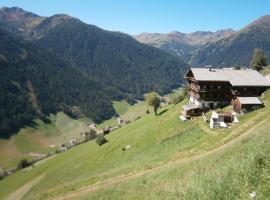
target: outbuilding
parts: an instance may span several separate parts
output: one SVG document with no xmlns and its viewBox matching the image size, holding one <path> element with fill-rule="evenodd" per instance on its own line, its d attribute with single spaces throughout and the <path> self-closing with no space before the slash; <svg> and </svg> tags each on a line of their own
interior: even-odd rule
<svg viewBox="0 0 270 200">
<path fill-rule="evenodd" d="M 201 106 L 200 105 L 192 104 L 187 104 L 189 105 L 185 105 L 183 106 L 183 110 L 182 112 L 184 117 L 189 118 L 196 116 L 201 116 L 203 112 L 203 110 Z"/>
<path fill-rule="evenodd" d="M 232 100 L 233 110 L 239 114 L 243 114 L 248 112 L 256 110 L 264 106 L 264 105 L 260 100 L 258 97 L 236 97 L 236 98 Z"/>
</svg>

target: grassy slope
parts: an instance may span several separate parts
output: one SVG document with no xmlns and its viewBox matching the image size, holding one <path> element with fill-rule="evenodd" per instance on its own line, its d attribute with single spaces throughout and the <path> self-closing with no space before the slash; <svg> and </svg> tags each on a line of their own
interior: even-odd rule
<svg viewBox="0 0 270 200">
<path fill-rule="evenodd" d="M 44 178 L 31 189 L 24 198 L 28 199 L 35 198 L 45 199 L 57 195 L 62 195 L 67 192 L 76 190 L 81 187 L 114 177 L 118 175 L 131 173 L 135 171 L 139 172 L 144 170 L 153 168 L 157 165 L 175 160 L 189 157 L 189 156 L 201 154 L 217 147 L 235 138 L 244 133 L 259 122 L 269 120 L 269 109 L 270 91 L 264 98 L 267 107 L 241 117 L 239 124 L 229 129 L 210 130 L 200 117 L 184 123 L 179 121 L 178 116 L 183 103 L 167 107 L 168 110 L 161 115 L 156 117 L 152 114 L 147 115 L 136 121 L 118 130 L 107 136 L 109 143 L 99 147 L 92 141 L 79 146 L 57 156 L 39 165 L 28 170 L 23 170 L 7 178 L 0 182 L 0 199 L 7 196 L 31 180 L 40 175 L 44 175 Z M 183 196 L 187 191 L 189 195 L 202 193 L 207 196 L 207 185 L 211 186 L 219 193 L 218 187 L 221 187 L 214 181 L 220 181 L 221 186 L 226 183 L 225 179 L 214 179 L 216 174 L 220 174 L 228 178 L 227 184 L 234 182 L 233 175 L 230 174 L 230 167 L 238 173 L 237 169 L 246 165 L 245 160 L 240 160 L 239 156 L 246 154 L 236 154 L 234 158 L 229 150 L 222 154 L 222 157 L 216 156 L 210 156 L 203 160 L 200 160 L 187 165 L 182 165 L 181 168 L 169 167 L 164 172 L 137 178 L 96 193 L 89 194 L 84 198 L 111 198 L 107 195 L 114 195 L 115 199 L 123 199 L 140 197 L 145 198 L 152 197 L 157 198 L 164 191 L 172 197 Z M 252 144 L 246 143 L 255 148 L 268 148 L 260 145 L 255 146 L 256 141 L 252 140 Z M 121 147 L 131 144 L 131 149 L 122 152 Z M 244 174 L 253 168 L 246 168 L 239 172 Z M 251 162 L 253 154 L 249 153 L 247 162 Z M 247 146 L 245 151 L 253 151 L 254 149 Z M 237 149 L 243 147 L 235 147 L 237 153 L 245 150 Z M 200 187 L 205 183 L 202 181 L 208 181 L 204 187 Z M 261 126 L 263 130 L 267 130 L 265 126 Z M 265 139 L 268 133 L 264 131 Z M 237 166 L 235 160 L 240 161 Z M 201 169 L 197 172 L 192 169 Z M 159 185 L 153 184 L 156 180 Z M 191 182 L 187 181 L 192 177 Z M 265 144 L 269 144 L 267 139 Z M 183 186 L 183 190 L 178 189 Z M 256 132 L 261 131 L 258 128 Z"/>
<path fill-rule="evenodd" d="M 70 139 L 80 137 L 80 133 L 85 130 L 87 130 L 87 121 L 83 120 L 73 120 L 63 113 L 59 113 L 56 115 L 51 115 L 50 119 L 52 120 L 52 124 L 47 124 L 39 120 L 36 120 L 36 127 L 26 127 L 20 130 L 20 132 L 8 140 L 0 140 L 0 167 L 7 169 L 16 166 L 20 159 L 25 158 L 33 159 L 34 157 L 28 155 L 29 152 L 40 153 L 45 154 L 49 152 L 54 151 L 54 148 L 50 148 L 50 145 L 57 145 L 61 143 L 66 142 Z"/>
<path fill-rule="evenodd" d="M 133 121 L 138 118 L 144 116 L 146 113 L 147 107 L 147 103 L 144 101 L 138 101 L 136 104 L 132 105 L 128 104 L 127 101 L 123 100 L 121 101 L 115 101 L 113 102 L 113 106 L 117 114 L 125 121 Z M 111 119 L 107 120 L 102 123 L 98 125 L 98 127 L 103 128 L 107 126 L 109 126 L 113 127 L 118 126 L 118 124 L 115 117 Z"/>
<path fill-rule="evenodd" d="M 8 169 L 16 166 L 17 164 L 22 158 L 34 159 L 37 158 L 30 155 L 29 156 L 29 152 L 45 154 L 54 151 L 54 148 L 50 148 L 50 145 L 56 144 L 60 144 L 66 142 L 71 139 L 80 137 L 79 133 L 88 130 L 87 125 L 90 120 L 86 119 L 74 120 L 70 118 L 63 113 L 59 113 L 56 115 L 51 115 L 50 118 L 53 123 L 47 124 L 39 120 L 36 120 L 36 127 L 26 127 L 20 130 L 20 132 L 8 140 L 0 140 L 0 167 L 4 169 Z M 132 121 L 138 117 L 143 116 L 146 112 L 146 103 L 142 101 L 135 104 L 131 106 L 125 101 L 121 101 L 119 102 L 114 102 L 114 106 L 117 112 L 124 120 L 128 120 Z M 116 119 L 114 118 L 105 121 L 98 127 L 103 128 L 107 126 L 118 126 Z"/>
</svg>

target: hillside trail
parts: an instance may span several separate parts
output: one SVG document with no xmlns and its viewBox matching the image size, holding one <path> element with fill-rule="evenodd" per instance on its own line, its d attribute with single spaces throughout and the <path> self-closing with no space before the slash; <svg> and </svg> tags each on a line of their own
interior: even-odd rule
<svg viewBox="0 0 270 200">
<path fill-rule="evenodd" d="M 178 165 L 201 159 L 210 155 L 222 152 L 226 149 L 242 141 L 252 135 L 253 131 L 265 123 L 267 123 L 267 122 L 266 118 L 252 127 L 244 133 L 238 136 L 234 139 L 213 149 L 201 154 L 188 157 L 184 158 L 179 158 L 175 160 L 168 160 L 167 162 L 159 163 L 159 164 L 152 167 L 152 168 L 139 171 L 133 172 L 127 174 L 121 175 L 101 181 L 98 182 L 94 184 L 82 187 L 77 190 L 66 193 L 51 199 L 56 200 L 60 200 L 73 199 L 79 197 L 77 196 L 82 196 L 88 193 L 94 192 L 101 189 L 111 186 L 115 184 L 118 184 L 131 179 L 144 175 L 152 173 L 159 171 Z"/>
<path fill-rule="evenodd" d="M 23 199 L 23 198 L 31 189 L 31 188 L 41 181 L 44 177 L 45 175 L 43 174 L 41 175 L 40 175 L 34 179 L 28 182 L 24 185 L 18 189 L 13 193 L 6 198 L 5 200 L 19 200 Z"/>
</svg>

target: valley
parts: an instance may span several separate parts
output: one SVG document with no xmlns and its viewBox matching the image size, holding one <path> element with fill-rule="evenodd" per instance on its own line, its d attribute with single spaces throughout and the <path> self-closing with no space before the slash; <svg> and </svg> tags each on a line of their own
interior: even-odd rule
<svg viewBox="0 0 270 200">
<path fill-rule="evenodd" d="M 108 1 L 102 3 L 96 0 L 80 3 L 59 1 L 51 2 L 40 0 L 39 4 L 19 3 L 3 1 L 0 6 L 0 200 L 94 200 L 181 199 L 185 200 L 196 199 L 208 200 L 225 199 L 269 199 L 270 195 L 270 123 L 270 14 L 266 3 L 233 3 L 221 2 L 217 5 L 212 2 L 158 2 L 150 0 L 146 2 Z"/>
<path fill-rule="evenodd" d="M 78 146 L 67 152 L 58 155 L 39 165 L 28 168 L 6 178 L 0 182 L 2 199 L 5 196 L 14 192 L 39 174 L 45 174 L 43 179 L 33 187 L 24 197 L 24 199 L 39 198 L 43 199 L 54 198 L 59 196 L 64 198 L 66 193 L 68 198 L 83 198 L 91 196 L 100 195 L 106 199 L 106 193 L 115 195 L 114 198 L 119 198 L 123 187 L 120 180 L 127 181 L 125 188 L 130 184 L 137 189 L 132 190 L 134 197 L 140 195 L 145 198 L 147 194 L 139 190 L 144 185 L 143 180 L 147 183 L 168 176 L 174 176 L 173 180 L 166 178 L 166 184 L 172 184 L 172 182 L 177 180 L 176 173 L 184 181 L 185 174 L 188 174 L 190 166 L 202 166 L 209 160 L 210 170 L 218 170 L 215 165 L 211 165 L 211 161 L 226 159 L 235 159 L 239 156 L 241 156 L 241 149 L 245 149 L 245 144 L 250 145 L 256 143 L 257 138 L 262 134 L 267 138 L 268 133 L 267 122 L 269 114 L 270 93 L 268 91 L 262 99 L 267 107 L 240 117 L 240 123 L 229 129 L 223 129 L 211 130 L 201 117 L 191 121 L 181 122 L 178 117 L 180 109 L 185 102 L 175 105 L 171 105 L 167 107 L 168 111 L 157 117 L 152 114 L 147 115 L 132 123 L 119 129 L 107 136 L 108 143 L 100 147 L 94 142 L 89 142 Z M 259 143 L 253 147 L 250 151 L 262 149 L 267 150 Z M 229 157 L 230 153 L 234 148 L 239 149 L 240 154 L 234 153 L 232 158 Z M 121 147 L 128 144 L 131 146 L 130 150 L 122 151 Z M 206 174 L 210 179 L 215 180 L 213 176 L 208 175 L 201 171 L 201 175 L 207 179 Z M 115 188 L 119 184 L 120 188 L 111 193 L 111 187 Z M 149 190 L 151 196 L 155 196 L 154 188 Z M 228 172 L 225 167 L 224 176 L 230 176 Z M 158 175 L 160 170 L 165 170 L 164 174 Z M 196 173 L 190 177 L 196 181 Z M 236 185 L 239 189 L 243 189 L 243 185 Z M 252 159 L 248 156 L 247 161 L 252 163 Z M 101 195 L 99 191 L 105 191 L 105 195 Z M 176 166 L 182 166 L 178 171 Z M 238 140 L 242 145 L 238 147 Z M 252 186 L 253 182 L 246 182 Z M 238 173 L 237 167 L 233 169 Z M 20 180 L 14 184 L 15 179 Z M 254 139 L 248 139 L 250 135 Z M 267 139 L 263 141 L 267 145 Z M 160 191 L 166 190 L 166 187 L 162 189 Z M 263 193 L 260 195 L 267 195 L 267 193 Z M 224 166 L 232 167 L 229 164 Z M 198 190 L 194 195 L 199 194 Z M 241 161 L 238 165 L 242 166 Z M 154 176 L 156 172 L 158 176 Z M 239 195 L 247 195 L 240 193 Z"/>
</svg>

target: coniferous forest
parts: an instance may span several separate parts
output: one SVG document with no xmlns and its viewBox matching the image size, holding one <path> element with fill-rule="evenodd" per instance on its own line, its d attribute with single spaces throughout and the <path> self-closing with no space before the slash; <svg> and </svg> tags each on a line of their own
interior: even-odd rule
<svg viewBox="0 0 270 200">
<path fill-rule="evenodd" d="M 66 16 L 58 15 L 48 18 L 43 18 L 16 8 L 1 9 L 0 16 L 1 29 L 0 34 L 0 65 L 1 69 L 0 124 L 1 137 L 8 137 L 27 125 L 33 125 L 34 118 L 40 118 L 49 123 L 48 114 L 63 111 L 71 117 L 87 116 L 97 123 L 110 118 L 116 114 L 112 105 L 113 100 L 127 99 L 131 104 L 136 99 L 142 99 L 144 93 L 154 91 L 163 94 L 182 84 L 182 78 L 187 65 L 179 59 L 153 47 L 138 42 L 131 37 L 123 33 L 106 31 L 94 26 L 86 24 L 77 19 Z M 26 23 L 32 23 L 36 20 L 40 21 L 37 26 L 31 27 Z M 21 15 L 13 20 L 11 20 L 14 15 Z"/>
</svg>

